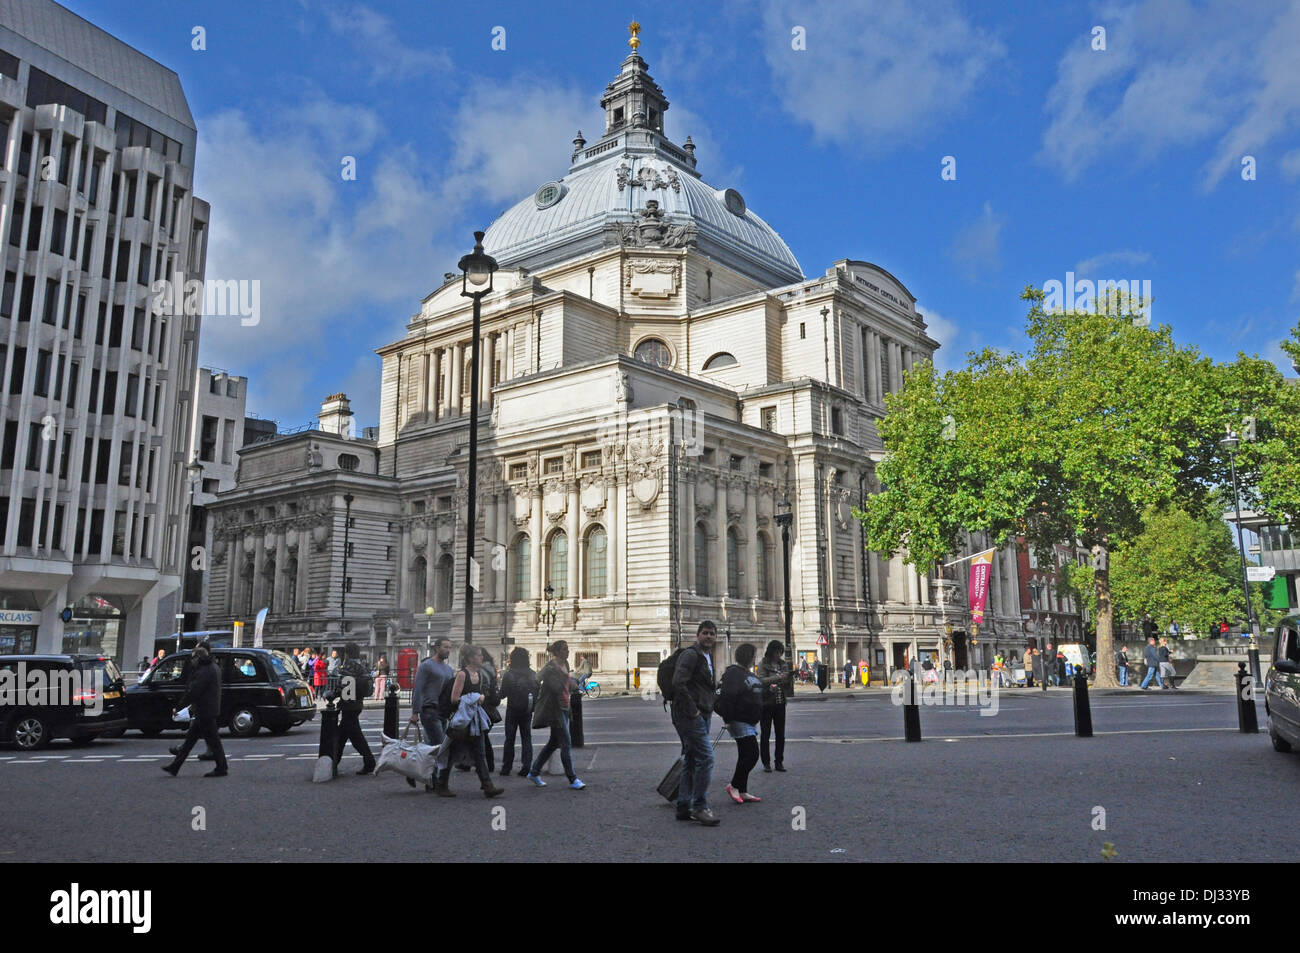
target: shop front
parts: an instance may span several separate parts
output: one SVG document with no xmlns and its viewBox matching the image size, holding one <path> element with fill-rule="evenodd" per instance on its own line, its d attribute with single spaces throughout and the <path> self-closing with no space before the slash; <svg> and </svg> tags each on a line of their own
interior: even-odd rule
<svg viewBox="0 0 1300 953">
<path fill-rule="evenodd" d="M 37 635 L 42 613 L 35 608 L 34 601 L 19 595 L 10 593 L 0 596 L 0 655 L 10 655 L 33 654 L 35 650 Z M 22 604 L 30 601 L 34 604 L 29 606 Z"/>
</svg>

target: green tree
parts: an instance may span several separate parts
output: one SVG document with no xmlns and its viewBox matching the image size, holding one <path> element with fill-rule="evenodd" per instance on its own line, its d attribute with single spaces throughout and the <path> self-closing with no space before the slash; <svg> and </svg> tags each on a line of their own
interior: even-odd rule
<svg viewBox="0 0 1300 953">
<path fill-rule="evenodd" d="M 1214 511 L 1198 518 L 1177 507 L 1150 509 L 1144 514 L 1141 534 L 1117 545 L 1111 553 L 1110 582 L 1115 618 L 1137 622 L 1148 612 L 1163 632 L 1174 621 L 1204 637 L 1210 633 L 1210 626 L 1223 619 L 1239 618 L 1244 609 L 1239 559 L 1230 528 Z M 1093 593 L 1092 566 L 1068 566 L 1071 584 L 1089 605 Z"/>
<path fill-rule="evenodd" d="M 902 551 L 908 563 L 928 567 L 965 545 L 967 532 L 987 532 L 999 546 L 1020 535 L 1047 560 L 1053 543 L 1078 539 L 1093 552 L 1092 592 L 1099 658 L 1108 658 L 1113 650 L 1113 605 L 1109 567 L 1110 553 L 1141 536 L 1144 512 L 1174 505 L 1203 514 L 1214 489 L 1226 482 L 1226 460 L 1217 442 L 1229 427 L 1240 427 L 1243 407 L 1271 420 L 1276 387 L 1252 376 L 1258 360 L 1243 358 L 1227 371 L 1193 349 L 1176 345 L 1169 327 L 1142 328 L 1132 315 L 1043 311 L 1043 292 L 1028 287 L 1021 297 L 1031 303 L 1026 326 L 1032 349 L 1024 356 L 987 350 L 970 356 L 966 368 L 939 376 L 927 362 L 907 373 L 903 390 L 886 399 L 887 413 L 879 427 L 887 455 L 876 469 L 883 491 L 869 499 L 860 513 L 870 549 L 887 554 Z M 1257 444 L 1240 455 L 1248 473 L 1258 466 Z M 1099 684 L 1114 684 L 1112 668 L 1101 666 Z"/>
</svg>

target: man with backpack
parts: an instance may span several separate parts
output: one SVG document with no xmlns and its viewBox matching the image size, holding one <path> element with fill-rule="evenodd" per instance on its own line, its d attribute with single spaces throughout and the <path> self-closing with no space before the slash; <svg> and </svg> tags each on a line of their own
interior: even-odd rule
<svg viewBox="0 0 1300 953">
<path fill-rule="evenodd" d="M 420 723 L 423 729 L 425 744 L 438 747 L 443 746 L 445 717 L 441 713 L 443 690 L 447 690 L 446 706 L 450 706 L 450 690 L 455 673 L 447 661 L 451 653 L 452 641 L 443 635 L 432 646 L 433 654 L 422 661 L 417 669 L 412 692 L 412 710 L 410 721 Z M 434 791 L 434 778 L 425 785 L 428 791 Z M 408 778 L 408 785 L 415 786 L 414 780 Z"/>
<path fill-rule="evenodd" d="M 707 797 L 714 761 L 710 738 L 710 722 L 717 688 L 712 655 L 717 635 L 714 623 L 705 619 L 698 626 L 696 643 L 675 652 L 660 668 L 671 667 L 671 680 L 664 686 L 661 673 L 661 689 L 672 706 L 672 721 L 682 743 L 683 766 L 676 804 L 676 819 L 694 820 L 705 826 L 716 826 L 721 822 L 709 808 Z"/>
<path fill-rule="evenodd" d="M 339 700 L 340 716 L 334 759 L 335 770 L 341 759 L 345 743 L 350 742 L 363 759 L 363 767 L 355 773 L 365 776 L 374 773 L 376 763 L 359 722 L 360 714 L 364 708 L 364 700 L 373 693 L 373 680 L 359 660 L 360 652 L 356 643 L 347 643 L 344 648 L 342 657 L 336 669 L 336 684 L 326 695 L 327 701 Z"/>
</svg>

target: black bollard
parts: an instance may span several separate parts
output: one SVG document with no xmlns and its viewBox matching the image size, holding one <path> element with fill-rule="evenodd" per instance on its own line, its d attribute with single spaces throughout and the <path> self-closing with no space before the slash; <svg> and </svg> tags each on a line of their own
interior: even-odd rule
<svg viewBox="0 0 1300 953">
<path fill-rule="evenodd" d="M 383 729 L 383 734 L 389 738 L 396 739 L 398 735 L 399 713 L 399 696 L 395 679 L 390 679 L 385 697 Z"/>
<path fill-rule="evenodd" d="M 1073 700 L 1075 731 L 1077 737 L 1092 737 L 1093 734 L 1086 673 L 1076 672 L 1073 682 Z"/>
<path fill-rule="evenodd" d="M 922 738 L 918 703 L 917 705 L 915 680 L 909 675 L 905 676 L 907 683 L 905 690 L 907 694 L 907 701 L 903 704 L 905 739 L 908 742 L 920 742 Z"/>
<path fill-rule="evenodd" d="M 321 712 L 321 730 L 316 771 L 314 773 L 314 780 L 321 781 L 337 776 L 338 736 L 338 727 L 339 711 L 332 704 L 328 704 Z M 323 759 L 329 759 L 328 766 Z"/>
<path fill-rule="evenodd" d="M 575 691 L 570 693 L 570 705 L 571 719 L 570 723 L 571 743 L 571 748 L 582 748 L 584 744 L 584 737 L 582 717 L 581 691 Z"/>
<path fill-rule="evenodd" d="M 1246 663 L 1238 662 L 1238 670 L 1234 675 L 1235 680 L 1239 727 L 1241 733 L 1258 733 L 1259 729 L 1254 698 L 1255 688 L 1255 681 L 1246 670 Z"/>
</svg>

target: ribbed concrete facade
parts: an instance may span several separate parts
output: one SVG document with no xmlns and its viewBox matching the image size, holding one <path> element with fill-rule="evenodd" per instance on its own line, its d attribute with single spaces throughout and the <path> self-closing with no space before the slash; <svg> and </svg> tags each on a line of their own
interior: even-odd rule
<svg viewBox="0 0 1300 953">
<path fill-rule="evenodd" d="M 0 599 L 10 612 L 0 633 L 0 651 L 105 651 L 129 666 L 150 652 L 155 635 L 172 629 L 171 609 L 184 556 L 187 444 L 200 316 L 154 308 L 155 281 L 203 280 L 209 208 L 191 192 L 196 130 L 176 74 L 49 0 L 0 0 L 0 229 L 4 282 L 0 321 L 4 443 L 0 474 Z M 74 619 L 65 627 L 58 613 L 72 606 Z"/>
</svg>

